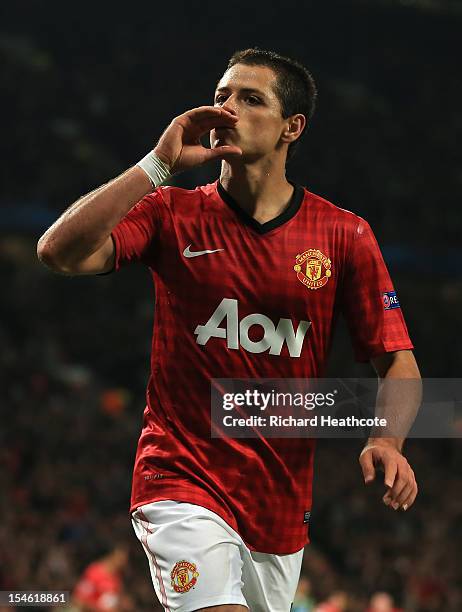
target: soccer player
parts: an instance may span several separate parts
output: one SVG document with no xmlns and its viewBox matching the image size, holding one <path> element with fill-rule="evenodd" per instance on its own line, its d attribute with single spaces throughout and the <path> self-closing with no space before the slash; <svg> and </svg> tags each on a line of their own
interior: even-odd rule
<svg viewBox="0 0 462 612">
<path fill-rule="evenodd" d="M 348 598 L 347 594 L 343 591 L 336 591 L 330 595 L 327 600 L 321 603 L 315 608 L 314 612 L 344 612 L 347 608 L 348 602 Z"/>
<path fill-rule="evenodd" d="M 285 166 L 313 114 L 316 92 L 313 78 L 301 64 L 272 52 L 250 49 L 234 54 L 216 88 L 213 106 L 201 106 L 174 118 L 150 153 L 127 172 L 76 201 L 39 240 L 38 257 L 53 270 L 70 275 L 109 273 L 135 261 L 149 266 L 155 286 L 154 323 L 151 364 L 144 420 L 135 462 L 131 506 L 133 526 L 146 552 L 156 593 L 165 610 L 186 612 L 207 609 L 213 611 L 289 611 L 300 571 L 310 509 L 314 440 L 269 438 L 236 439 L 211 437 L 210 378 L 312 378 L 324 375 L 335 319 L 342 310 L 350 326 L 357 358 L 371 361 L 381 379 L 419 377 L 412 347 L 393 287 L 371 229 L 365 221 L 286 179 Z M 366 483 L 373 480 L 378 466 L 385 470 L 385 504 L 405 510 L 411 506 L 418 492 L 413 472 L 401 451 L 403 439 L 369 439 L 359 458 Z M 214 159 L 222 159 L 220 179 L 192 190 L 160 186 L 170 175 Z M 211 148 L 203 147 L 200 138 L 209 132 Z"/>
<path fill-rule="evenodd" d="M 392 597 L 389 593 L 383 592 L 376 592 L 371 596 L 369 606 L 366 612 L 402 612 L 401 610 L 395 607 L 394 602 Z"/>
<path fill-rule="evenodd" d="M 128 550 L 123 546 L 116 546 L 103 557 L 91 563 L 85 570 L 75 587 L 73 594 L 73 603 L 78 604 L 80 612 L 130 612 L 133 608 L 130 601 L 123 592 L 122 573 L 128 562 Z"/>
</svg>

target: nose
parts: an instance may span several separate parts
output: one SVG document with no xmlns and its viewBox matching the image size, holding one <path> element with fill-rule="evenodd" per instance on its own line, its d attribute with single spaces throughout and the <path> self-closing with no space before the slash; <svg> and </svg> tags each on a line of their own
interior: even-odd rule
<svg viewBox="0 0 462 612">
<path fill-rule="evenodd" d="M 232 95 L 230 95 L 222 105 L 222 109 L 223 108 L 227 111 L 236 116 L 238 115 L 237 110 L 237 103 L 236 98 Z"/>
</svg>

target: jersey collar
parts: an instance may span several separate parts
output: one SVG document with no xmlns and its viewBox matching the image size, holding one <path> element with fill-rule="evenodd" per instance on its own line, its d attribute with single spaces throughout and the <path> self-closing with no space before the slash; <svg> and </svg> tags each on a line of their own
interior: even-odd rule
<svg viewBox="0 0 462 612">
<path fill-rule="evenodd" d="M 222 200 L 237 214 L 241 221 L 250 227 L 259 234 L 264 234 L 279 227 L 294 217 L 300 208 L 304 197 L 304 187 L 289 181 L 294 186 L 294 191 L 288 206 L 283 212 L 273 219 L 262 224 L 255 219 L 236 202 L 232 197 L 224 188 L 218 179 L 217 184 L 217 191 Z"/>
</svg>

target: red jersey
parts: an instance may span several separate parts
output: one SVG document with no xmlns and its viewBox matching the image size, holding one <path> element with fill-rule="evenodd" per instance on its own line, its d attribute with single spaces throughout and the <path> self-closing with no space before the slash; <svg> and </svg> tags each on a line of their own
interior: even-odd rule
<svg viewBox="0 0 462 612">
<path fill-rule="evenodd" d="M 210 378 L 302 378 L 323 377 L 336 316 L 343 309 L 352 332 L 356 355 L 361 361 L 388 351 L 412 348 L 400 308 L 384 308 L 383 295 L 394 290 L 372 231 L 364 220 L 297 186 L 286 210 L 276 218 L 262 225 L 241 209 L 217 181 L 190 191 L 169 186 L 160 188 L 137 203 L 112 233 L 116 252 L 115 268 L 138 260 L 150 267 L 155 286 L 154 325 L 150 375 L 144 421 L 136 455 L 132 492 L 131 511 L 145 503 L 166 499 L 199 504 L 217 513 L 235 529 L 251 549 L 272 554 L 293 553 L 308 543 L 305 517 L 311 506 L 314 440 L 307 439 L 211 439 Z"/>
<path fill-rule="evenodd" d="M 122 584 L 120 577 L 113 572 L 109 571 L 103 562 L 94 562 L 88 566 L 74 589 L 73 596 L 76 602 L 92 607 L 92 609 L 99 612 L 112 611 L 118 609 L 119 600 Z"/>
<path fill-rule="evenodd" d="M 342 612 L 346 608 L 341 608 L 334 603 L 326 602 L 320 604 L 315 608 L 315 612 Z"/>
</svg>

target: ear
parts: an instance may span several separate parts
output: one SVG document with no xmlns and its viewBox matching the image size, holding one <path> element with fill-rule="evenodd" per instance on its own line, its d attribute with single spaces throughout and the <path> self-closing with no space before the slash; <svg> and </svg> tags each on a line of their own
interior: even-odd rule
<svg viewBox="0 0 462 612">
<path fill-rule="evenodd" d="M 290 144 L 299 138 L 304 129 L 306 125 L 306 117 L 302 114 L 296 114 L 286 119 L 286 124 L 282 133 L 281 139 L 282 141 Z"/>
</svg>

